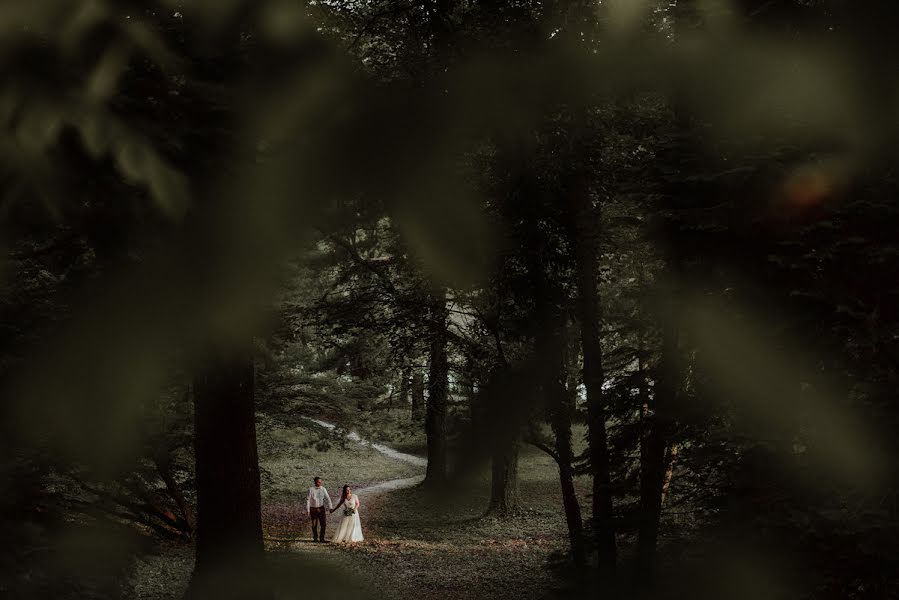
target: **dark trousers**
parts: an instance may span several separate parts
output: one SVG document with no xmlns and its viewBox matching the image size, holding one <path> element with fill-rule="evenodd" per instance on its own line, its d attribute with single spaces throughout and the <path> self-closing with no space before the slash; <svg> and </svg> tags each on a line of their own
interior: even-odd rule
<svg viewBox="0 0 899 600">
<path fill-rule="evenodd" d="M 319 540 L 323 542 L 325 540 L 326 518 L 326 507 L 310 507 L 310 513 L 313 536 L 313 540 Z M 320 526 L 320 537 L 318 532 Z"/>
</svg>

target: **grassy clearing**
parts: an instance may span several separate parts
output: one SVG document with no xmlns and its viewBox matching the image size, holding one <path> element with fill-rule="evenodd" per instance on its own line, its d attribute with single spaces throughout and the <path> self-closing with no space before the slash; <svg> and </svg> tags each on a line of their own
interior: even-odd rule
<svg viewBox="0 0 899 600">
<path fill-rule="evenodd" d="M 426 456 L 426 441 L 423 422 L 412 421 L 408 407 L 365 413 L 360 413 L 354 417 L 354 427 L 364 438 L 388 445 L 398 451 L 419 456 Z"/>
<path fill-rule="evenodd" d="M 306 494 L 314 476 L 324 477 L 324 484 L 335 502 L 344 483 L 359 488 L 384 481 L 414 476 L 421 472 L 420 468 L 391 459 L 367 446 L 345 442 L 338 433 L 330 432 L 303 419 L 284 420 L 259 415 L 258 419 L 260 466 L 262 474 L 263 524 L 266 537 L 309 537 L 309 523 L 305 513 Z"/>
<path fill-rule="evenodd" d="M 305 495 L 313 477 L 318 475 L 322 476 L 326 487 L 335 494 L 344 483 L 360 487 L 387 480 L 408 477 L 419 473 L 422 469 L 389 458 L 367 446 L 343 441 L 338 433 L 333 433 L 305 420 L 295 424 L 287 424 L 260 416 L 266 423 L 258 425 L 260 466 L 263 471 L 263 498 L 296 498 L 299 493 L 305 503 Z"/>
<path fill-rule="evenodd" d="M 368 583 L 372 590 L 387 598 L 504 598 L 537 598 L 549 595 L 559 586 L 558 578 L 551 566 L 561 560 L 568 548 L 567 532 L 561 505 L 557 468 L 551 458 L 534 449 L 525 448 L 520 461 L 520 484 L 521 514 L 506 518 L 482 517 L 489 498 L 489 477 L 486 470 L 456 486 L 456 494 L 435 497 L 418 488 L 393 492 L 369 499 L 361 512 L 367 542 L 353 546 L 328 548 L 354 558 L 345 563 L 349 571 Z M 583 477 L 577 483 L 585 518 L 589 516 L 588 495 L 589 479 Z"/>
<path fill-rule="evenodd" d="M 495 599 L 540 598 L 551 594 L 561 584 L 554 568 L 568 548 L 556 466 L 552 459 L 534 448 L 524 448 L 519 465 L 521 514 L 502 519 L 483 516 L 489 497 L 489 475 L 486 467 L 454 487 L 455 493 L 434 497 L 419 487 L 367 496 L 362 492 L 361 515 L 366 542 L 354 545 L 312 544 L 305 514 L 305 492 L 313 475 L 321 472 L 333 496 L 345 479 L 360 486 L 419 474 L 422 469 L 389 459 L 365 446 L 339 443 L 336 437 L 305 421 L 261 416 L 259 426 L 260 463 L 263 469 L 263 521 L 271 560 L 278 572 L 293 574 L 295 587 L 289 598 L 304 590 L 325 598 L 336 597 L 350 585 L 360 597 L 390 599 Z M 156 600 L 178 599 L 186 586 L 192 565 L 192 549 L 186 545 L 160 544 L 155 552 L 139 557 L 129 582 L 132 597 Z M 576 481 L 585 519 L 589 517 L 588 478 Z M 296 579 L 296 573 L 306 573 L 307 580 Z M 581 432 L 576 430 L 574 438 L 580 444 Z M 337 515 L 329 526 L 336 526 Z"/>
<path fill-rule="evenodd" d="M 342 570 L 332 550 L 306 543 L 311 537 L 309 522 L 305 514 L 306 493 L 314 475 L 322 475 L 331 495 L 336 498 L 344 482 L 361 487 L 387 480 L 409 477 L 421 473 L 420 468 L 390 459 L 366 446 L 344 442 L 338 436 L 294 414 L 257 414 L 257 425 L 260 466 L 262 475 L 263 527 L 273 561 L 282 571 L 308 571 L 315 579 L 341 577 Z M 191 544 L 157 540 L 146 551 L 135 557 L 132 570 L 125 584 L 126 596 L 146 600 L 181 600 L 186 589 L 193 566 L 193 549 Z M 317 589 L 317 584 L 304 584 L 300 589 Z M 336 513 L 328 524 L 333 527 L 339 517 Z M 318 598 L 333 597 L 329 591 Z M 278 540 L 295 540 L 287 544 Z"/>
</svg>

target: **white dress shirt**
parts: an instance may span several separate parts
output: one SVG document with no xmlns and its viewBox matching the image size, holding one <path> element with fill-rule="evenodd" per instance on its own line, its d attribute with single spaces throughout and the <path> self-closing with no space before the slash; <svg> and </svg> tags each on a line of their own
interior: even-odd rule
<svg viewBox="0 0 899 600">
<path fill-rule="evenodd" d="M 329 509 L 333 508 L 332 502 L 328 493 L 324 486 L 316 487 L 309 487 L 309 491 L 306 504 L 307 512 L 313 507 L 318 508 L 327 504 Z"/>
</svg>

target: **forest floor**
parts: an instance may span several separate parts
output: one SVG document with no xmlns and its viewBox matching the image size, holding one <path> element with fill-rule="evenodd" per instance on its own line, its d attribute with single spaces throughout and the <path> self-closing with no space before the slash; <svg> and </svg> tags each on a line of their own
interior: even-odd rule
<svg viewBox="0 0 899 600">
<path fill-rule="evenodd" d="M 295 592 L 316 590 L 316 598 L 335 598 L 348 594 L 389 599 L 539 598 L 552 594 L 561 580 L 556 569 L 567 547 L 566 527 L 560 504 L 558 473 L 552 459 L 535 449 L 524 449 L 520 463 L 520 514 L 502 519 L 483 516 L 489 497 L 489 475 L 486 467 L 449 494 L 434 496 L 416 485 L 425 468 L 387 454 L 362 441 L 347 441 L 346 432 L 325 430 L 312 423 L 287 422 L 262 416 L 258 427 L 263 486 L 263 527 L 271 560 L 284 573 L 289 573 L 292 587 L 299 581 L 304 590 L 289 589 L 284 597 L 295 597 Z M 333 499 L 345 481 L 357 488 L 365 542 L 354 544 L 312 544 L 309 522 L 305 514 L 305 495 L 313 476 L 322 475 Z M 188 544 L 161 543 L 156 550 L 137 559 L 129 584 L 132 597 L 150 600 L 178 599 L 186 587 L 192 566 L 193 550 Z M 585 515 L 589 518 L 586 480 L 577 482 Z M 329 520 L 329 538 L 340 517 L 336 513 Z"/>
</svg>

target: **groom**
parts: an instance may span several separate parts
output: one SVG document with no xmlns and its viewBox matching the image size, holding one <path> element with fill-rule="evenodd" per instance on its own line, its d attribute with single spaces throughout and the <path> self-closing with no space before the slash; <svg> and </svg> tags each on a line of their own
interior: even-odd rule
<svg viewBox="0 0 899 600">
<path fill-rule="evenodd" d="M 313 481 L 314 486 L 309 488 L 306 506 L 307 510 L 307 514 L 310 518 L 312 523 L 313 542 L 324 542 L 325 538 L 326 518 L 325 503 L 328 509 L 333 508 L 332 502 L 327 491 L 322 485 L 322 477 L 315 477 Z M 318 534 L 319 525 L 320 526 L 320 538 Z"/>
</svg>

